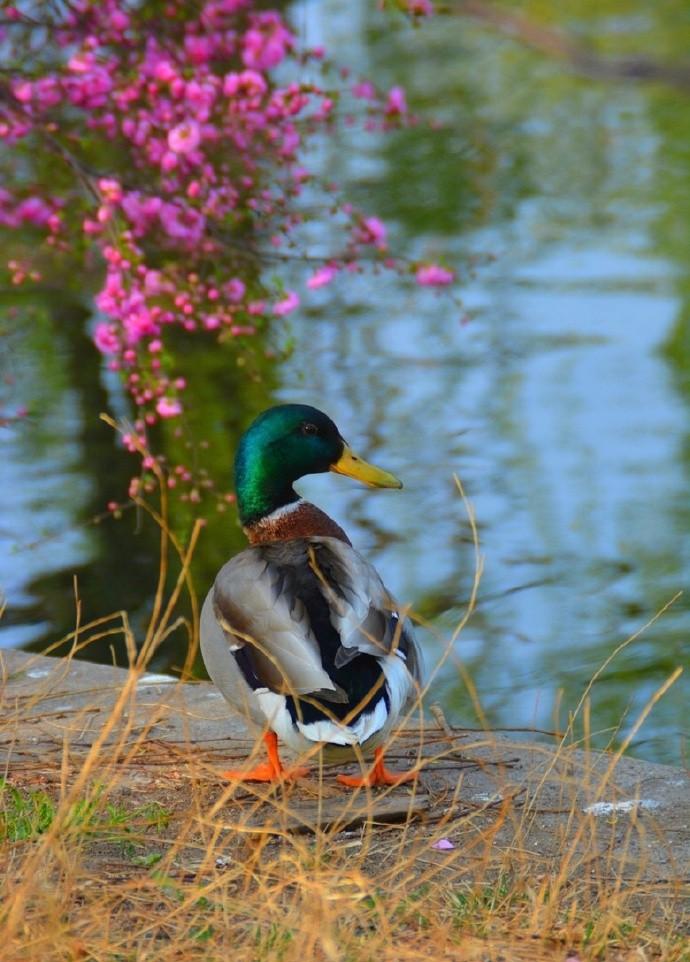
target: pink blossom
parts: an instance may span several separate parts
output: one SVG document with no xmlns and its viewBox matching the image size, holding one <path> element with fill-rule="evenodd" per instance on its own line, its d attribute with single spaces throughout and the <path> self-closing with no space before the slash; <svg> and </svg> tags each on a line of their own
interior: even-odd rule
<svg viewBox="0 0 690 962">
<path fill-rule="evenodd" d="M 15 209 L 14 215 L 18 223 L 29 223 L 39 226 L 46 226 L 54 214 L 54 210 L 43 198 L 37 197 L 30 197 L 21 201 Z"/>
<path fill-rule="evenodd" d="M 123 193 L 121 185 L 116 179 L 110 178 L 100 178 L 98 182 L 98 186 L 105 199 L 114 203 L 118 203 L 122 199 Z"/>
<path fill-rule="evenodd" d="M 296 128 L 290 126 L 286 131 L 279 153 L 283 157 L 290 158 L 294 156 L 301 142 L 301 138 Z"/>
<path fill-rule="evenodd" d="M 31 82 L 27 81 L 22 81 L 20 82 L 15 82 L 12 87 L 15 98 L 22 103 L 27 103 L 32 99 L 33 93 L 33 86 Z"/>
<path fill-rule="evenodd" d="M 162 418 L 172 418 L 181 414 L 182 410 L 182 405 L 177 399 L 173 399 L 166 397 L 161 397 L 156 404 L 156 410 Z"/>
<path fill-rule="evenodd" d="M 160 157 L 160 162 L 161 170 L 165 173 L 169 173 L 176 169 L 178 165 L 178 155 L 173 151 L 167 151 Z"/>
<path fill-rule="evenodd" d="M 338 272 L 336 268 L 331 266 L 326 265 L 315 272 L 307 281 L 307 287 L 311 289 L 317 289 L 330 283 Z"/>
<path fill-rule="evenodd" d="M 194 150 L 199 144 L 201 139 L 201 130 L 198 124 L 192 120 L 188 120 L 179 124 L 170 130 L 167 136 L 167 141 L 171 150 L 179 154 L 187 154 Z"/>
<path fill-rule="evenodd" d="M 273 314 L 279 316 L 284 316 L 292 312 L 299 306 L 300 300 L 297 293 L 293 291 L 288 291 L 283 299 L 275 304 L 273 307 Z"/>
<path fill-rule="evenodd" d="M 244 35 L 242 45 L 242 58 L 245 66 L 261 70 L 271 69 L 279 64 L 285 57 L 293 42 L 292 34 L 285 27 L 279 14 L 271 11 L 251 16 L 251 27 Z"/>
<path fill-rule="evenodd" d="M 354 97 L 361 99 L 372 100 L 376 98 L 376 90 L 372 83 L 367 81 L 363 81 L 355 84 L 352 88 L 352 93 Z"/>
<path fill-rule="evenodd" d="M 113 325 L 105 323 L 98 323 L 94 332 L 94 341 L 98 349 L 105 354 L 111 354 L 116 352 L 119 347 L 119 340 L 113 329 Z"/>
<path fill-rule="evenodd" d="M 240 278 L 233 278 L 224 287 L 225 292 L 229 300 L 236 303 L 242 300 L 246 291 L 246 285 Z"/>
<path fill-rule="evenodd" d="M 385 226 L 379 218 L 373 216 L 362 219 L 357 232 L 357 238 L 360 243 L 373 245 L 380 249 L 385 249 L 387 231 Z"/>
<path fill-rule="evenodd" d="M 404 115 L 407 111 L 406 97 L 403 88 L 396 86 L 389 91 L 386 106 L 386 116 L 399 116 Z"/>
<path fill-rule="evenodd" d="M 122 196 L 121 208 L 137 235 L 146 233 L 154 223 L 158 223 L 158 217 L 163 201 L 158 197 L 146 197 L 137 191 L 130 191 Z"/>
<path fill-rule="evenodd" d="M 186 102 L 191 108 L 198 122 L 205 123 L 209 118 L 211 108 L 217 96 L 217 89 L 214 84 L 206 82 L 199 82 L 192 80 L 186 83 L 184 94 L 184 98 Z"/>
<path fill-rule="evenodd" d="M 111 12 L 110 17 L 110 24 L 117 31 L 122 32 L 128 28 L 130 24 L 130 19 L 126 12 L 122 10 L 116 9 Z"/>
<path fill-rule="evenodd" d="M 160 60 L 156 65 L 154 72 L 154 76 L 160 81 L 168 83 L 177 77 L 177 73 L 173 65 L 167 60 Z"/>
<path fill-rule="evenodd" d="M 93 55 L 89 53 L 78 53 L 71 57 L 67 65 L 69 69 L 76 73 L 86 73 L 93 67 L 94 63 Z"/>
<path fill-rule="evenodd" d="M 195 64 L 199 64 L 206 63 L 213 56 L 215 45 L 213 38 L 209 36 L 188 36 L 184 39 L 184 48 L 191 62 Z"/>
<path fill-rule="evenodd" d="M 329 97 L 324 97 L 321 102 L 321 104 L 315 115 L 316 119 L 323 120 L 331 116 L 335 106 L 335 103 L 333 99 Z"/>
<path fill-rule="evenodd" d="M 168 287 L 164 280 L 162 273 L 157 270 L 150 270 L 144 269 L 144 290 L 147 295 L 155 296 L 165 291 Z"/>
<path fill-rule="evenodd" d="M 48 109 L 57 105 L 62 99 L 62 91 L 55 77 L 48 76 L 39 78 L 35 81 L 34 88 L 34 95 L 39 104 L 42 109 Z"/>
<path fill-rule="evenodd" d="M 123 317 L 123 324 L 128 344 L 135 345 L 143 338 L 158 333 L 158 326 L 151 311 L 145 303 L 135 296 L 124 299 L 124 303 L 121 305 Z"/>
<path fill-rule="evenodd" d="M 415 275 L 417 283 L 422 286 L 445 286 L 450 284 L 454 281 L 454 276 L 453 272 L 435 264 L 429 264 L 418 268 Z"/>
<path fill-rule="evenodd" d="M 182 207 L 181 205 L 165 203 L 160 209 L 159 218 L 166 233 L 172 238 L 186 241 L 194 244 L 200 240 L 205 226 L 205 219 L 201 213 L 189 207 Z"/>
<path fill-rule="evenodd" d="M 267 89 L 267 84 L 263 76 L 255 70 L 248 69 L 239 73 L 235 72 L 231 72 L 225 75 L 223 86 L 223 92 L 226 97 L 234 97 L 239 93 L 250 96 L 259 96 L 265 93 Z"/>
</svg>

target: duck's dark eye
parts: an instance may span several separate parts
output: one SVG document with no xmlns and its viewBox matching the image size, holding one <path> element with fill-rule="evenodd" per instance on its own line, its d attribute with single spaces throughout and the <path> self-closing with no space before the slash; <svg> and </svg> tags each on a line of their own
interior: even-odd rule
<svg viewBox="0 0 690 962">
<path fill-rule="evenodd" d="M 306 422 L 301 425 L 301 430 L 303 434 L 308 435 L 314 435 L 318 434 L 318 427 L 314 424 L 310 422 Z"/>
</svg>

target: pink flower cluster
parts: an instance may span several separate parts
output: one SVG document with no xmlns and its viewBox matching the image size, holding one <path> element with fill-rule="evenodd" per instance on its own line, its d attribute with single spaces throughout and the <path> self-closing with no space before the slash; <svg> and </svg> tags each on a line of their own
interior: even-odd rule
<svg viewBox="0 0 690 962">
<path fill-rule="evenodd" d="M 61 223 L 60 210 L 62 204 L 60 200 L 33 195 L 19 199 L 3 188 L 0 188 L 0 225 L 14 229 L 29 225 L 45 230 L 54 235 L 59 232 Z"/>
<path fill-rule="evenodd" d="M 95 342 L 111 368 L 120 371 L 137 409 L 136 432 L 143 439 L 148 424 L 180 416 L 185 380 L 174 373 L 175 354 L 170 348 L 169 331 L 209 332 L 221 340 L 250 336 L 263 324 L 299 309 L 300 293 L 262 280 L 253 248 L 267 238 L 275 249 L 292 240 L 302 218 L 294 203 L 313 176 L 296 162 L 305 137 L 331 126 L 338 97 L 313 81 L 302 83 L 293 67 L 311 59 L 315 77 L 324 51 L 297 51 L 295 38 L 278 11 L 257 10 L 254 0 L 164 0 L 164 25 L 160 21 L 161 4 L 145 0 L 74 0 L 68 5 L 45 5 L 48 42 L 34 48 L 29 73 L 21 46 L 37 27 L 28 3 L 3 8 L 12 25 L 4 35 L 4 79 L 0 80 L 0 141 L 5 152 L 21 152 L 28 177 L 0 189 L 0 226 L 13 230 L 30 228 L 59 250 L 98 250 L 106 269 L 96 298 Z M 387 229 L 381 220 L 328 197 L 344 229 L 341 255 L 328 257 L 306 280 L 307 291 L 318 290 L 366 260 L 401 269 L 388 255 Z M 352 88 L 353 97 L 367 100 L 367 124 L 387 129 L 410 122 L 404 89 L 395 86 L 385 95 L 363 80 Z M 435 286 L 450 283 L 452 275 L 433 264 L 418 268 L 417 283 Z M 34 276 L 29 265 L 11 267 L 15 284 Z M 40 176 L 40 157 L 47 157 L 59 176 Z M 408 6 L 414 16 L 430 12 L 427 0 L 418 0 Z M 284 80 L 278 83 L 271 72 L 282 64 Z"/>
<path fill-rule="evenodd" d="M 454 279 L 454 275 L 452 271 L 435 264 L 426 264 L 418 267 L 416 271 L 416 280 L 418 284 L 422 286 L 437 287 L 447 286 L 453 283 Z"/>
<path fill-rule="evenodd" d="M 167 0 L 165 31 L 143 1 L 135 8 L 121 0 L 74 0 L 51 34 L 56 43 L 45 63 L 25 76 L 18 53 L 16 76 L 9 75 L 9 96 L 0 99 L 0 140 L 15 148 L 24 141 L 30 151 L 46 129 L 52 131 L 48 150 L 59 139 L 73 169 L 80 171 L 98 200 L 69 206 L 72 217 L 82 212 L 76 228 L 102 251 L 107 273 L 95 302 L 101 314 L 94 331 L 96 345 L 123 374 L 144 421 L 173 417 L 182 410 L 172 378 L 167 374 L 166 331 L 173 325 L 237 337 L 252 334 L 262 315 L 283 316 L 298 307 L 298 294 L 268 293 L 255 278 L 253 292 L 235 273 L 237 258 L 258 227 L 272 217 L 277 235 L 291 231 L 290 200 L 300 193 L 305 173 L 292 167 L 302 140 L 302 128 L 325 122 L 333 101 L 314 85 L 291 82 L 277 87 L 268 73 L 291 55 L 296 41 L 278 12 L 254 10 L 251 0 L 207 0 L 192 8 L 181 0 Z M 42 189 L 29 196 L 17 196 L 0 189 L 0 224 L 13 230 L 28 224 L 56 234 L 61 225 L 62 198 L 52 198 Z M 269 190 L 265 182 L 267 164 L 278 162 L 283 168 Z M 16 7 L 12 18 L 30 32 L 34 20 Z M 90 149 L 88 162 L 80 156 L 82 146 Z"/>
</svg>

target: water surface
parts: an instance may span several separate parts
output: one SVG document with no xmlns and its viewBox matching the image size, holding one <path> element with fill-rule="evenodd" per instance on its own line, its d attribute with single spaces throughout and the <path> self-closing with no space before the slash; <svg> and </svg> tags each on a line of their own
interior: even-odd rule
<svg viewBox="0 0 690 962">
<path fill-rule="evenodd" d="M 476 613 L 458 639 L 433 688 L 454 722 L 477 723 L 464 677 L 475 685 L 487 722 L 507 726 L 562 726 L 598 668 L 618 645 L 637 631 L 690 581 L 689 441 L 690 255 L 688 94 L 651 86 L 594 83 L 464 21 L 437 20 L 418 31 L 375 11 L 367 0 L 294 4 L 294 23 L 302 38 L 337 51 L 340 61 L 386 86 L 404 84 L 412 109 L 443 122 L 436 132 L 423 124 L 393 135 L 344 133 L 314 146 L 310 159 L 388 223 L 391 250 L 413 258 L 445 256 L 459 272 L 458 301 L 387 277 L 344 277 L 306 300 L 291 324 L 292 357 L 250 388 L 218 357 L 198 359 L 197 417 L 215 431 L 214 468 L 227 486 L 235 437 L 254 412 L 276 400 L 306 401 L 327 409 L 356 450 L 404 478 L 403 492 L 370 492 L 333 475 L 306 479 L 300 488 L 340 520 L 401 600 L 410 603 L 431 625 L 422 635 L 431 666 L 465 611 L 475 572 L 470 527 L 453 475 L 459 476 L 476 513 L 484 566 Z M 129 517 L 97 527 L 80 524 L 122 493 L 131 467 L 95 414 L 123 404 L 116 387 L 101 377 L 83 318 L 69 316 L 30 333 L 5 319 L 0 344 L 5 401 L 29 404 L 32 418 L 0 431 L 2 491 L 0 582 L 9 602 L 0 644 L 42 646 L 70 629 L 74 620 L 72 575 L 78 573 L 84 605 L 90 617 L 124 607 L 142 620 L 149 608 L 156 563 L 156 537 Z M 618 743 L 674 668 L 690 662 L 690 613 L 686 595 L 620 653 L 593 685 L 591 718 L 595 744 Z M 635 754 L 662 762 L 687 760 L 689 683 L 686 676 L 656 705 L 631 747 Z M 660 57 L 674 53 L 664 13 L 645 9 L 631 22 L 582 19 L 581 30 L 607 30 L 608 44 L 633 42 L 641 19 Z M 243 543 L 232 518 L 216 518 L 202 539 L 197 576 L 202 592 L 221 560 Z M 326 218 L 308 230 L 313 251 L 326 252 L 335 241 Z M 180 664 L 183 656 L 170 645 L 157 658 L 158 669 Z"/>
</svg>

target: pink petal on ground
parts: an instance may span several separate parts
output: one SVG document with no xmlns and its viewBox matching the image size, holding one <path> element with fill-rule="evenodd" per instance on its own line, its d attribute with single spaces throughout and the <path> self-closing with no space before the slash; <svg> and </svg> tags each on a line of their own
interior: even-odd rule
<svg viewBox="0 0 690 962">
<path fill-rule="evenodd" d="M 455 849 L 456 846 L 447 838 L 442 838 L 437 841 L 430 846 L 434 849 L 443 851 Z"/>
</svg>

